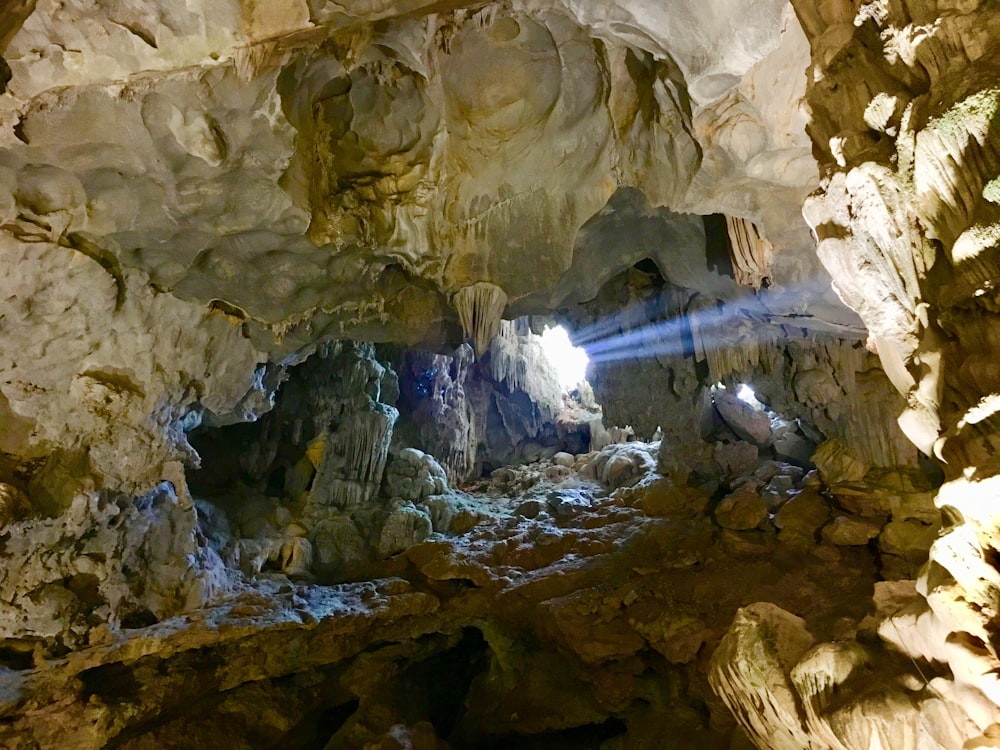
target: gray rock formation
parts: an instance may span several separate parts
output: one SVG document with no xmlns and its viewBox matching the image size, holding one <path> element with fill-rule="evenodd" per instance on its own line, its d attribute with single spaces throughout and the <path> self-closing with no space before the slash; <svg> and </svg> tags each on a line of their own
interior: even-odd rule
<svg viewBox="0 0 1000 750">
<path fill-rule="evenodd" d="M 162 3 L 15 0 L 0 13 L 0 745 L 13 748 L 211 746 L 353 748 L 517 746 L 530 734 L 537 743 L 646 747 L 667 736 L 687 747 L 962 748 L 994 746 L 1000 721 L 998 454 L 1000 386 L 997 10 L 995 4 L 806 0 L 432 2 L 421 0 Z M 603 426 L 585 388 L 575 402 L 560 392 L 527 328 L 559 319 L 591 356 L 590 378 Z M 751 385 L 759 403 L 740 401 L 739 386 Z"/>
</svg>

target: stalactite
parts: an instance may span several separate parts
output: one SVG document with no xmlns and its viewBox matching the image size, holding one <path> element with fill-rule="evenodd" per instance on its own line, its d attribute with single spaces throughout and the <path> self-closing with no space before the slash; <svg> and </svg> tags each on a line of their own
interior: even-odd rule
<svg viewBox="0 0 1000 750">
<path fill-rule="evenodd" d="M 527 383 L 528 373 L 527 361 L 518 342 L 518 336 L 515 322 L 500 320 L 498 334 L 493 338 L 489 348 L 490 352 L 490 365 L 491 373 L 495 381 L 499 383 L 505 383 L 510 392 L 520 389 L 524 389 Z"/>
<path fill-rule="evenodd" d="M 689 318 L 696 359 L 707 362 L 711 380 L 715 382 L 724 380 L 727 376 L 757 367 L 762 362 L 762 350 L 776 345 L 779 329 L 773 326 L 764 326 L 748 317 L 737 320 L 725 320 L 722 311 L 715 315 L 703 309 Z"/>
<path fill-rule="evenodd" d="M 467 338 L 472 338 L 477 356 L 482 356 L 499 329 L 501 318 L 507 303 L 507 295 L 500 287 L 488 282 L 478 282 L 458 290 L 453 297 L 453 302 Z"/>
<path fill-rule="evenodd" d="M 726 216 L 726 222 L 730 243 L 730 251 L 735 279 L 739 284 L 757 289 L 769 285 L 774 256 L 774 249 L 770 241 L 765 238 L 753 223 L 743 218 Z"/>
</svg>

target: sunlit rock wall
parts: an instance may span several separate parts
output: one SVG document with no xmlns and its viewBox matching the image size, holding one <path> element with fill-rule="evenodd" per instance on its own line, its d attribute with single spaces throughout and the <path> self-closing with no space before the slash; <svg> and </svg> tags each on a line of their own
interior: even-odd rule
<svg viewBox="0 0 1000 750">
<path fill-rule="evenodd" d="M 995 184 L 1000 165 L 996 144 L 997 110 L 996 10 L 990 3 L 865 3 L 859 5 L 795 3 L 813 52 L 809 91 L 810 126 L 823 176 L 821 189 L 806 203 L 805 212 L 819 239 L 819 254 L 845 300 L 861 313 L 888 375 L 908 403 L 899 424 L 916 446 L 943 459 L 948 482 L 936 496 L 946 524 L 913 588 L 879 585 L 875 599 L 882 646 L 858 649 L 855 644 L 826 644 L 810 649 L 798 625 L 785 616 L 758 610 L 743 616 L 716 657 L 716 684 L 731 703 L 759 747 L 772 747 L 776 735 L 790 746 L 808 736 L 809 747 L 972 747 L 992 744 L 1000 714 L 996 633 L 998 572 L 995 551 L 1000 530 L 996 513 L 996 305 L 998 213 Z M 771 685 L 757 683 L 748 656 L 759 664 L 763 642 L 775 644 Z M 858 682 L 886 650 L 904 657 L 894 668 L 882 660 L 877 686 Z"/>
</svg>

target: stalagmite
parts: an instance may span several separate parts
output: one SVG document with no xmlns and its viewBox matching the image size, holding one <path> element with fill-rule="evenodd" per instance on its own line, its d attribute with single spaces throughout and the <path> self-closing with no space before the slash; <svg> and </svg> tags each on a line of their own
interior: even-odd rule
<svg viewBox="0 0 1000 750">
<path fill-rule="evenodd" d="M 481 356 L 486 352 L 491 340 L 498 334 L 501 318 L 507 303 L 507 296 L 503 289 L 489 282 L 478 282 L 458 290 L 453 296 L 452 300 L 467 338 L 472 338 L 477 356 Z"/>
<path fill-rule="evenodd" d="M 387 459 L 394 426 L 399 412 L 393 407 L 380 403 L 372 403 L 370 410 L 358 412 L 326 438 L 325 451 L 309 496 L 311 502 L 321 507 L 330 506 L 345 509 L 362 507 L 373 498 L 381 482 Z"/>
<path fill-rule="evenodd" d="M 354 418 L 346 445 L 346 459 L 345 472 L 348 478 L 365 483 L 380 483 L 385 466 L 393 427 L 399 412 L 389 406 L 378 410 L 361 413 Z"/>
</svg>

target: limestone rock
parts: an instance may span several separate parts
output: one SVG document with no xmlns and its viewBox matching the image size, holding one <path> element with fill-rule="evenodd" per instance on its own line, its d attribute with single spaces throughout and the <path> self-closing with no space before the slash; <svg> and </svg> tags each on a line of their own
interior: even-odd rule
<svg viewBox="0 0 1000 750">
<path fill-rule="evenodd" d="M 855 484 L 839 484 L 832 487 L 830 491 L 837 503 L 845 510 L 865 518 L 873 518 L 887 519 L 892 510 L 892 496 L 881 488 L 864 483 Z"/>
<path fill-rule="evenodd" d="M 581 476 L 592 477 L 613 489 L 633 484 L 656 467 L 656 459 L 648 444 L 634 442 L 623 444 L 613 444 L 598 452 L 580 469 Z"/>
<path fill-rule="evenodd" d="M 332 513 L 311 527 L 310 536 L 317 560 L 320 565 L 342 568 L 350 567 L 354 562 L 365 558 L 368 547 L 368 543 L 350 516 L 338 513 Z"/>
<path fill-rule="evenodd" d="M 733 477 L 740 477 L 749 475 L 757 468 L 758 450 L 756 446 L 745 442 L 737 443 L 716 443 L 712 451 L 712 456 L 721 467 L 724 474 Z"/>
<path fill-rule="evenodd" d="M 745 608 L 712 660 L 712 682 L 759 747 L 958 747 L 988 744 L 1000 720 L 996 631 L 998 312 L 997 12 L 991 3 L 819 3 L 773 0 L 452 3 L 300 0 L 284 3 L 14 1 L 0 15 L 0 257 L 0 489 L 0 516 L 0 745 L 13 747 L 294 746 L 443 746 L 423 715 L 470 718 L 455 730 L 457 747 L 625 721 L 628 738 L 586 738 L 645 747 L 716 730 L 726 719 L 705 687 L 699 657 L 748 599 L 780 599 L 800 614 L 862 598 L 875 573 L 868 548 L 814 543 L 859 541 L 889 517 L 878 537 L 883 576 L 918 574 L 922 608 L 877 631 L 899 654 L 847 643 L 813 648 L 804 622 L 764 604 Z M 604 445 L 566 478 L 567 463 L 497 471 L 490 513 L 451 489 L 429 461 L 405 459 L 383 486 L 391 445 L 420 445 L 458 485 L 509 463 L 586 450 L 589 418 L 560 419 L 563 395 L 523 366 L 533 345 L 509 317 L 554 313 L 579 320 L 608 422 L 661 442 Z M 698 440 L 699 399 L 717 383 L 750 383 L 794 430 L 781 431 L 727 398 L 708 434 L 715 447 Z M 834 521 L 819 489 L 755 475 L 761 459 L 788 456 L 807 466 L 806 447 L 827 437 L 812 458 L 848 519 Z M 731 490 L 715 518 L 737 528 L 775 509 L 782 550 L 769 530 L 713 529 L 704 493 L 652 485 L 657 465 L 676 484 Z M 872 474 L 917 460 L 902 434 L 943 463 L 950 483 L 940 490 Z M 408 353 L 403 385 L 365 340 L 454 353 Z M 384 577 L 359 584 L 303 586 L 286 575 Z M 348 715 L 335 738 L 317 737 L 316 724 Z M 923 662 L 941 667 L 929 681 L 908 672 Z M 938 539 L 935 503 L 946 511 L 949 532 Z M 428 705 L 459 684 L 453 704 Z M 687 716 L 692 735 L 669 730 Z M 873 664 L 887 679 L 860 679 Z"/>
<path fill-rule="evenodd" d="M 780 530 L 779 541 L 811 545 L 819 528 L 825 524 L 830 514 L 829 506 L 824 499 L 816 490 L 807 488 L 791 499 L 779 510 L 774 519 L 775 526 Z"/>
<path fill-rule="evenodd" d="M 762 448 L 771 444 L 773 438 L 770 417 L 763 411 L 754 409 L 751 405 L 734 395 L 723 391 L 719 391 L 713 394 L 713 400 L 714 406 L 727 426 L 741 439 Z"/>
<path fill-rule="evenodd" d="M 170 484 L 164 483 L 148 494 L 135 499 L 94 494 L 77 496 L 67 513 L 57 518 L 22 520 L 6 527 L 11 534 L 3 549 L 4 564 L 19 574 L 3 578 L 2 594 L 10 615 L 0 630 L 1 637 L 43 643 L 77 644 L 88 630 L 88 617 L 115 624 L 148 617 L 155 620 L 201 606 L 232 590 L 236 580 L 213 548 L 201 545 L 195 508 L 182 503 Z"/>
<path fill-rule="evenodd" d="M 782 473 L 774 475 L 761 490 L 760 495 L 765 502 L 770 513 L 775 513 L 783 506 L 785 502 L 797 493 L 795 474 Z"/>
<path fill-rule="evenodd" d="M 768 517 L 768 510 L 767 505 L 753 485 L 748 484 L 742 486 L 732 493 L 728 495 L 719 503 L 714 512 L 716 521 L 724 528 L 738 531 L 758 528 Z"/>
<path fill-rule="evenodd" d="M 709 679 L 716 691 L 729 707 L 747 734 L 758 747 L 767 747 L 776 750 L 797 750 L 814 746 L 804 722 L 803 710 L 789 675 L 790 671 L 814 642 L 801 619 L 771 604 L 759 603 L 740 610 L 730 630 L 712 657 Z"/>
<path fill-rule="evenodd" d="M 573 455 L 565 452 L 557 452 L 552 458 L 553 464 L 569 468 L 574 468 L 576 464 L 576 460 Z"/>
<path fill-rule="evenodd" d="M 380 556 L 385 558 L 403 551 L 409 547 L 426 539 L 432 533 L 432 523 L 429 515 L 412 504 L 399 500 L 395 500 L 390 504 L 389 512 L 379 536 L 377 551 Z"/>
<path fill-rule="evenodd" d="M 662 517 L 690 519 L 707 511 L 710 499 L 707 494 L 695 488 L 681 486 L 680 488 L 666 478 L 657 478 L 650 481 L 645 481 L 631 488 L 621 491 L 616 495 L 622 502 L 640 508 L 647 516 Z"/>
<path fill-rule="evenodd" d="M 913 564 L 922 564 L 926 559 L 931 546 L 939 531 L 939 526 L 932 524 L 925 524 L 918 521 L 906 520 L 902 521 L 892 521 L 883 528 L 879 537 L 879 547 L 884 553 L 901 557 Z"/>
<path fill-rule="evenodd" d="M 776 436 L 771 444 L 777 459 L 794 463 L 801 466 L 808 466 L 812 464 L 816 445 L 807 438 L 790 431 L 784 431 Z"/>
<path fill-rule="evenodd" d="M 5 483 L 0 483 L 0 527 L 21 520 L 30 512 L 31 506 L 26 493 L 15 486 Z"/>
<path fill-rule="evenodd" d="M 385 477 L 385 491 L 389 497 L 399 497 L 410 502 L 418 502 L 430 496 L 443 494 L 447 488 L 447 474 L 434 457 L 413 448 L 405 448 L 397 453 L 389 464 Z"/>
<path fill-rule="evenodd" d="M 822 534 L 823 540 L 833 545 L 849 546 L 862 545 L 879 536 L 882 528 L 881 524 L 861 518 L 842 516 L 837 516 L 830 523 L 823 527 Z"/>
<path fill-rule="evenodd" d="M 586 493 L 572 489 L 560 489 L 549 492 L 546 496 L 546 504 L 555 516 L 565 518 L 577 515 L 591 506 L 591 502 Z"/>
<path fill-rule="evenodd" d="M 433 530 L 440 533 L 462 534 L 469 530 L 489 516 L 481 506 L 474 503 L 464 494 L 456 491 L 448 491 L 444 495 L 428 497 L 423 503 L 419 504 L 417 508 L 426 508 L 432 522 Z"/>
<path fill-rule="evenodd" d="M 826 484 L 833 485 L 843 482 L 854 482 L 863 479 L 870 466 L 850 453 L 850 449 L 838 440 L 829 440 L 818 446 L 813 455 L 812 460 Z"/>
</svg>

